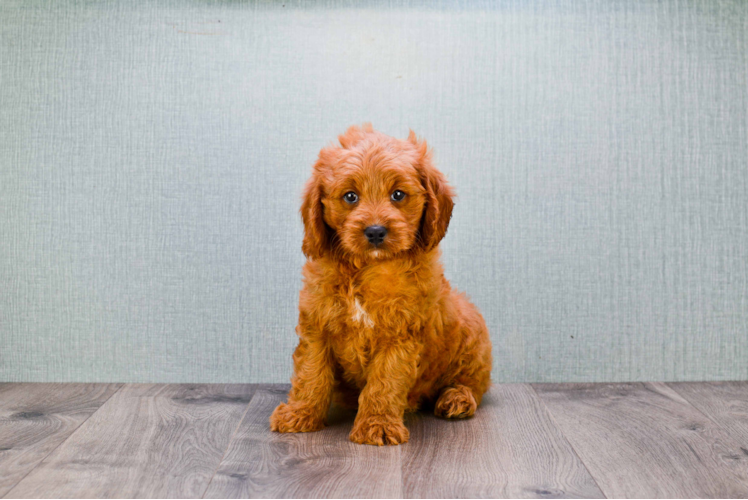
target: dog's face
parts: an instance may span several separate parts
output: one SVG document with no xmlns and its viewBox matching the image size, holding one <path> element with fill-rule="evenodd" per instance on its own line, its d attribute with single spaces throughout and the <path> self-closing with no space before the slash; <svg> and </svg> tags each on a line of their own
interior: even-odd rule
<svg viewBox="0 0 748 500">
<path fill-rule="evenodd" d="M 443 175 L 433 167 L 426 143 L 418 141 L 412 131 L 407 140 L 398 140 L 373 131 L 369 125 L 363 128 L 353 127 L 339 137 L 341 146 L 322 149 L 313 169 L 313 174 L 306 187 L 301 211 L 305 226 L 303 252 L 314 259 L 327 255 L 360 262 L 387 259 L 404 252 L 434 249 L 446 232 L 453 206 L 453 192 Z"/>
</svg>

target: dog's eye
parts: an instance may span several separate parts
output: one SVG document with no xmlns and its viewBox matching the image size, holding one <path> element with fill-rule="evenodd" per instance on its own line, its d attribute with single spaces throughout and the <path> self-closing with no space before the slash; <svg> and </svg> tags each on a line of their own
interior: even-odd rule
<svg viewBox="0 0 748 500">
<path fill-rule="evenodd" d="M 344 199 L 347 203 L 352 204 L 356 203 L 358 200 L 358 195 L 353 192 L 349 192 L 344 195 Z"/>
<path fill-rule="evenodd" d="M 405 193 L 400 190 L 395 190 L 391 196 L 392 201 L 398 202 L 403 200 L 406 196 Z"/>
</svg>

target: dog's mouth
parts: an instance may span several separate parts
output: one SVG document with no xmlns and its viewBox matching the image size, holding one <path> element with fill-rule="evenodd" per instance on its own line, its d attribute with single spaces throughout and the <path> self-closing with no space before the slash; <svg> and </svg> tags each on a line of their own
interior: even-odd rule
<svg viewBox="0 0 748 500">
<path fill-rule="evenodd" d="M 365 261 L 370 263 L 381 262 L 398 257 L 402 253 L 408 250 L 410 247 L 407 243 L 407 235 L 403 235 L 400 228 L 393 228 L 390 224 L 386 237 L 372 241 L 373 238 L 366 238 L 362 229 L 354 226 L 350 227 L 346 227 L 344 231 L 339 232 L 339 242 L 345 255 L 355 260 Z"/>
</svg>

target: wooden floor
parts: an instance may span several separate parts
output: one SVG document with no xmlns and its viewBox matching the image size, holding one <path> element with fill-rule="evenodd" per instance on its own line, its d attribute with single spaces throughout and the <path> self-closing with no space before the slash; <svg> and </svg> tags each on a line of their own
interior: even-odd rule
<svg viewBox="0 0 748 500">
<path fill-rule="evenodd" d="M 380 448 L 353 444 L 347 440 L 354 413 L 333 409 L 328 428 L 318 433 L 283 435 L 269 432 L 268 417 L 275 406 L 285 398 L 288 386 L 225 385 L 0 384 L 0 497 L 535 497 L 748 497 L 748 383 L 680 383 L 495 385 L 472 420 L 445 421 L 423 412 L 406 417 L 411 441 L 401 446 Z"/>
</svg>

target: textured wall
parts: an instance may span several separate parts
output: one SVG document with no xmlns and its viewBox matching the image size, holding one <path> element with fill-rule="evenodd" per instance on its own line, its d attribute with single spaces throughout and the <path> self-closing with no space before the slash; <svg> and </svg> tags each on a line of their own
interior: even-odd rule
<svg viewBox="0 0 748 500">
<path fill-rule="evenodd" d="M 403 137 L 411 126 L 434 146 L 438 163 L 460 194 L 450 231 L 443 244 L 448 277 L 482 308 L 495 342 L 495 381 L 566 381 L 748 379 L 748 3 L 705 0 L 648 2 L 521 0 L 480 4 L 459 2 L 400 7 L 396 1 L 361 9 L 336 0 L 307 4 L 109 0 L 68 3 L 3 0 L 0 9 L 0 380 L 59 381 L 287 381 L 289 374 L 301 268 L 299 194 L 318 149 L 351 124 L 371 120 L 381 131 Z"/>
</svg>

